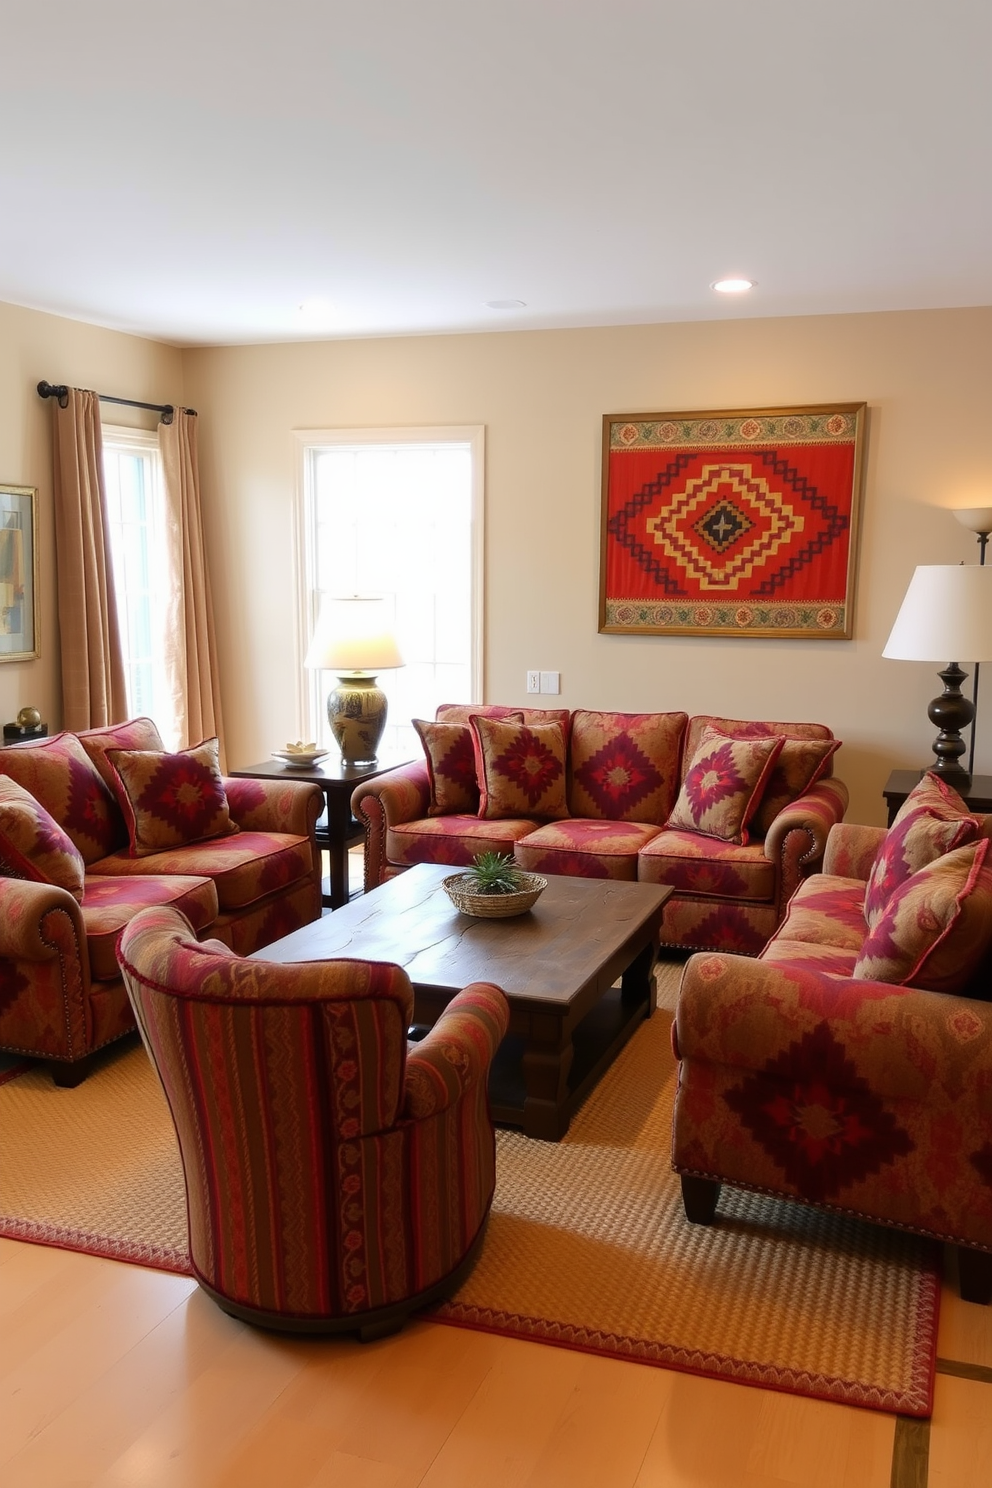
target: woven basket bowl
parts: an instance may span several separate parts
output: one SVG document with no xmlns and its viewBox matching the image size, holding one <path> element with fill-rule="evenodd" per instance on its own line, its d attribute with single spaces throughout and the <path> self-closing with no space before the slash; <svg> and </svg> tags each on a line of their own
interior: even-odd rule
<svg viewBox="0 0 992 1488">
<path fill-rule="evenodd" d="M 462 913 L 475 917 L 491 919 L 512 917 L 524 913 L 534 905 L 547 885 L 547 879 L 533 873 L 521 872 L 521 878 L 526 886 L 516 892 L 507 894 L 480 894 L 469 887 L 471 880 L 469 875 L 462 873 L 449 876 L 442 881 L 442 885 L 455 908 Z"/>
</svg>

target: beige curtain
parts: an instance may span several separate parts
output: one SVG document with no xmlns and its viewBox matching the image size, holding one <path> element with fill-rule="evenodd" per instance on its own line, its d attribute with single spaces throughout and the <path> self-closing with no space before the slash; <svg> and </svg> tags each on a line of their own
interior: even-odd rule
<svg viewBox="0 0 992 1488">
<path fill-rule="evenodd" d="M 221 740 L 221 764 L 224 760 L 223 732 L 213 616 L 203 542 L 197 446 L 197 420 L 195 414 L 177 407 L 171 424 L 159 424 L 159 435 L 165 482 L 169 565 L 175 580 L 167 621 L 167 661 L 177 717 L 182 727 L 181 748 L 216 734 Z"/>
<path fill-rule="evenodd" d="M 54 471 L 56 547 L 64 728 L 74 731 L 121 721 L 127 718 L 126 690 L 116 604 L 114 597 L 103 474 L 101 426 L 97 394 L 69 388 L 66 408 L 54 401 Z"/>
</svg>

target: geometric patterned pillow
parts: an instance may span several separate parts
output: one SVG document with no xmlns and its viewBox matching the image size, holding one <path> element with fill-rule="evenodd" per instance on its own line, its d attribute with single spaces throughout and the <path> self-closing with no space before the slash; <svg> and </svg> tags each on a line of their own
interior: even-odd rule
<svg viewBox="0 0 992 1488">
<path fill-rule="evenodd" d="M 560 723 L 529 726 L 473 715 L 471 721 L 480 794 L 479 818 L 501 819 L 535 816 L 550 820 L 567 818 L 565 755 L 565 731 Z"/>
<path fill-rule="evenodd" d="M 783 747 L 768 782 L 753 820 L 755 833 L 765 835 L 780 812 L 806 792 L 826 771 L 832 757 L 841 746 L 842 741 L 834 739 L 792 739 L 785 737 Z"/>
<path fill-rule="evenodd" d="M 881 843 L 868 878 L 864 904 L 864 916 L 869 929 L 873 929 L 881 918 L 895 890 L 923 867 L 948 853 L 979 839 L 982 826 L 976 818 L 967 814 L 935 815 L 932 806 L 922 804 L 907 813 L 901 812 Z M 941 802 L 940 809 L 945 812 L 952 810 Z"/>
<path fill-rule="evenodd" d="M 74 844 L 40 803 L 12 779 L 0 775 L 0 874 L 30 881 L 48 883 L 67 889 L 80 903 L 83 896 L 85 864 Z"/>
<path fill-rule="evenodd" d="M 578 817 L 661 825 L 671 812 L 677 790 L 680 743 L 688 720 L 686 713 L 629 714 L 578 709 L 573 715 L 569 755 L 569 805 L 572 815 Z"/>
<path fill-rule="evenodd" d="M 852 972 L 853 977 L 953 994 L 964 990 L 992 945 L 992 874 L 984 865 L 990 844 L 986 839 L 953 850 L 920 869 L 893 891 L 886 909 L 865 940 Z"/>
<path fill-rule="evenodd" d="M 467 725 L 413 719 L 412 723 L 420 738 L 426 756 L 431 794 L 428 815 L 477 813 L 479 806 L 479 789 L 471 730 Z M 523 722 L 520 711 L 504 715 L 504 721 Z"/>
<path fill-rule="evenodd" d="M 108 749 L 136 750 L 160 752 L 165 748 L 157 727 L 152 720 L 146 717 L 139 717 L 119 723 L 79 732 L 77 736 L 83 748 L 111 790 L 116 792 L 115 774 L 106 757 Z"/>
<path fill-rule="evenodd" d="M 146 751 L 108 750 L 106 756 L 116 773 L 118 796 L 129 830 L 131 857 L 139 857 L 200 841 L 233 834 L 240 829 L 230 818 L 228 802 L 219 769 L 219 745 L 216 737 L 189 749 L 172 754 Z"/>
<path fill-rule="evenodd" d="M 679 797 L 666 825 L 668 829 L 690 831 L 743 845 L 749 841 L 747 826 L 757 807 L 784 743 L 783 737 L 737 738 L 707 727 L 702 733 L 698 747 L 685 772 Z"/>
<path fill-rule="evenodd" d="M 0 772 L 14 780 L 38 801 L 69 837 L 88 865 L 123 846 L 127 835 L 121 812 L 112 793 L 74 734 L 63 732 L 37 744 L 16 746 L 0 750 Z"/>
</svg>

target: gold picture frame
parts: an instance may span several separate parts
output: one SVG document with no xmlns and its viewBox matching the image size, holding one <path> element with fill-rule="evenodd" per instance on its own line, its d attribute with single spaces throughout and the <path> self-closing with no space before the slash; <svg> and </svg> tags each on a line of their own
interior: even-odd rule
<svg viewBox="0 0 992 1488">
<path fill-rule="evenodd" d="M 0 663 L 33 659 L 39 655 L 37 610 L 38 570 L 36 510 L 38 488 L 0 483 Z"/>
<path fill-rule="evenodd" d="M 794 639 L 848 639 L 852 638 L 867 406 L 863 403 L 838 403 L 783 408 L 604 415 L 599 629 L 601 633 Z"/>
</svg>

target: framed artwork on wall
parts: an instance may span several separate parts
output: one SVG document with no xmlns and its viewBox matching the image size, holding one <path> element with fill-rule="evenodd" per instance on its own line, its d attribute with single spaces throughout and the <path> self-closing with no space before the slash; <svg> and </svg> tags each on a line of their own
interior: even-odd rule
<svg viewBox="0 0 992 1488">
<path fill-rule="evenodd" d="M 864 403 L 772 409 L 617 415 L 604 416 L 600 609 L 599 632 L 621 634 L 847 639 L 853 635 L 853 611 L 866 407 Z"/>
<path fill-rule="evenodd" d="M 0 662 L 37 658 L 37 583 L 36 488 L 0 484 Z"/>
</svg>

